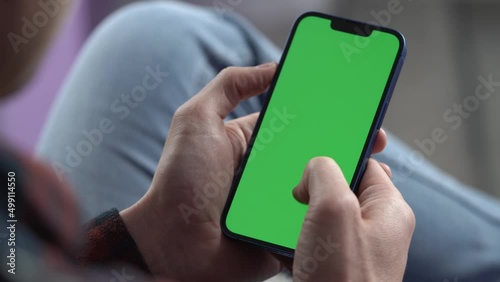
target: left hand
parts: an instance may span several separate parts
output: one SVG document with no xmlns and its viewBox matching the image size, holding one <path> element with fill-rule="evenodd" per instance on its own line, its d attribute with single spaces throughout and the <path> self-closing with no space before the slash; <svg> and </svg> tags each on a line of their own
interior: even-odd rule
<svg viewBox="0 0 500 282">
<path fill-rule="evenodd" d="M 122 212 L 122 216 L 153 274 L 182 281 L 262 281 L 281 271 L 281 265 L 272 255 L 262 250 L 229 240 L 221 233 L 220 220 L 235 171 L 245 151 L 259 113 L 257 113 L 224 123 L 224 119 L 241 101 L 264 92 L 268 87 L 276 69 L 275 62 L 258 67 L 228 68 L 223 71 L 199 93 L 179 108 L 174 115 L 167 141 L 151 186 L 148 192 L 136 205 Z"/>
</svg>

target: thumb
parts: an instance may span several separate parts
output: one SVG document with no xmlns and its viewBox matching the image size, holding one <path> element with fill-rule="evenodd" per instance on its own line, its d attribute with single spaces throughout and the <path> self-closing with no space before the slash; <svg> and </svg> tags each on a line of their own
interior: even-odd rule
<svg viewBox="0 0 500 282">
<path fill-rule="evenodd" d="M 359 204 L 355 195 L 350 189 L 340 168 L 335 161 L 326 157 L 319 157 L 311 160 L 306 167 L 302 179 L 293 191 L 294 196 L 298 201 L 309 204 L 297 244 L 293 265 L 293 271 L 294 281 L 323 281 L 328 277 L 334 277 L 337 268 L 344 268 L 342 256 L 345 252 L 346 245 L 341 245 L 342 242 L 346 242 L 346 238 L 356 236 L 351 223 L 356 219 L 359 212 Z M 313 271 L 310 266 L 311 259 L 317 264 Z M 318 250 L 322 250 L 321 255 Z"/>
<path fill-rule="evenodd" d="M 298 185 L 294 188 L 293 193 L 295 199 L 302 203 L 312 206 L 325 206 L 331 209 L 341 208 L 340 211 L 346 205 L 354 205 L 359 207 L 356 196 L 349 187 L 349 186 L 339 166 L 333 159 L 326 157 L 318 157 L 311 160 L 306 167 L 302 178 Z"/>
<path fill-rule="evenodd" d="M 263 93 L 269 86 L 276 70 L 276 63 L 272 62 L 254 67 L 229 67 L 225 69 L 203 89 L 195 96 L 185 104 L 187 108 L 195 108 L 210 113 L 216 113 L 222 119 L 226 118 L 229 113 L 233 111 L 240 102 L 256 95 Z"/>
</svg>

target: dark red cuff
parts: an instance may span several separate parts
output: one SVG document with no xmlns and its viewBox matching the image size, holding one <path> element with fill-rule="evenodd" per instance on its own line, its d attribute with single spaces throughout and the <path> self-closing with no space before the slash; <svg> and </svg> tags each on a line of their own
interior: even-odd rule
<svg viewBox="0 0 500 282">
<path fill-rule="evenodd" d="M 96 218 L 90 221 L 86 224 L 85 243 L 81 251 L 78 256 L 80 266 L 91 265 L 98 265 L 122 262 L 128 263 L 149 274 L 149 269 L 140 253 L 134 240 L 127 229 L 117 209 L 113 209 L 102 214 Z"/>
</svg>

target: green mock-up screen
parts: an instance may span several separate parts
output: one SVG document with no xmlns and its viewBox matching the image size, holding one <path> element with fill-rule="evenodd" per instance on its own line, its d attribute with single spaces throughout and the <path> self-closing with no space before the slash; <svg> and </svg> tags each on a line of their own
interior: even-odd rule
<svg viewBox="0 0 500 282">
<path fill-rule="evenodd" d="M 295 250 L 307 206 L 299 203 L 292 197 L 292 190 L 300 180 L 307 162 L 316 156 L 329 156 L 336 160 L 349 183 L 352 179 L 359 161 L 372 124 L 381 100 L 400 46 L 398 38 L 394 35 L 376 30 L 368 37 L 364 37 L 332 29 L 330 20 L 313 16 L 309 16 L 302 19 L 298 25 L 292 42 L 290 46 L 263 119 L 228 212 L 226 220 L 226 226 L 230 232 Z"/>
</svg>

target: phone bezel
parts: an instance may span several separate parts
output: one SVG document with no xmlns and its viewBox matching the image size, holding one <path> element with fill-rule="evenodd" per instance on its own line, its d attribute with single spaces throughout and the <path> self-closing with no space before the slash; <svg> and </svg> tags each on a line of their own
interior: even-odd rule
<svg viewBox="0 0 500 282">
<path fill-rule="evenodd" d="M 351 189 L 356 192 L 367 165 L 375 140 L 383 120 L 405 58 L 406 52 L 406 41 L 403 35 L 398 31 L 385 27 L 370 24 L 316 12 L 307 12 L 298 17 L 294 23 L 289 36 L 275 74 L 268 89 L 265 100 L 249 142 L 248 146 L 239 166 L 234 176 L 231 187 L 221 218 L 221 228 L 224 234 L 230 238 L 263 248 L 274 253 L 289 257 L 294 257 L 294 249 L 289 248 L 242 235 L 235 233 L 228 229 L 226 222 L 227 216 L 249 156 L 276 85 L 298 26 L 303 19 L 307 17 L 318 17 L 332 21 L 332 28 L 334 22 L 348 23 L 363 26 L 371 30 L 376 30 L 389 33 L 396 36 L 399 41 L 399 48 L 383 93 L 371 126 L 357 166 L 351 182 Z M 349 31 L 342 30 L 344 33 Z"/>
</svg>

